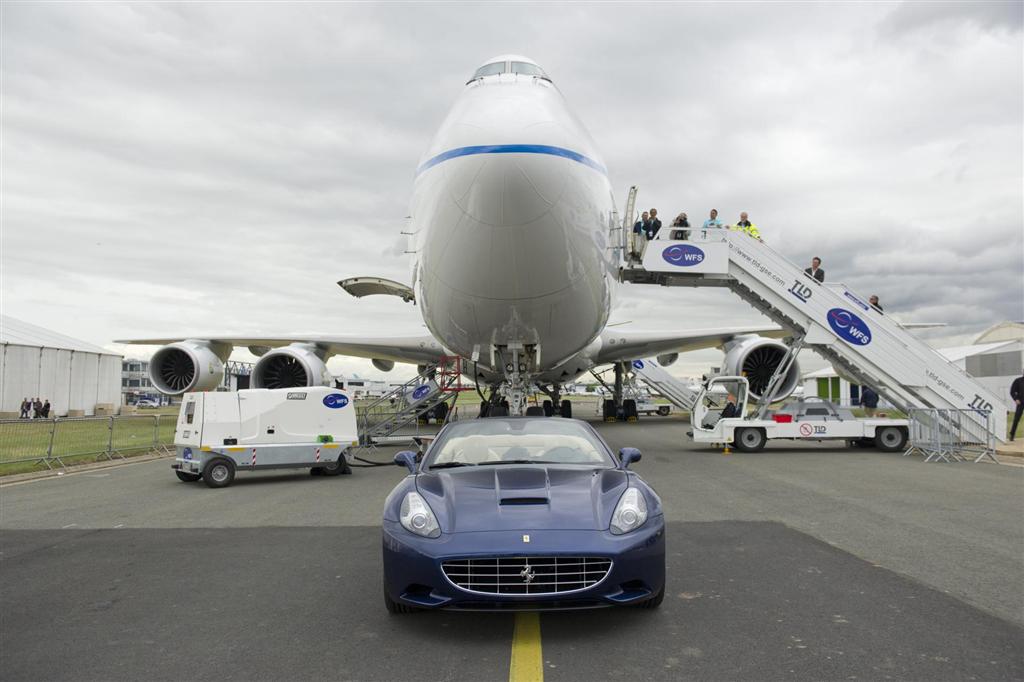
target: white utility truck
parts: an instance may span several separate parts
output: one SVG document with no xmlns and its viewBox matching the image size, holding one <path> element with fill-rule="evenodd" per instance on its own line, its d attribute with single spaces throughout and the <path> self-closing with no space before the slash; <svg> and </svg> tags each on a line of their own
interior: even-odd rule
<svg viewBox="0 0 1024 682">
<path fill-rule="evenodd" d="M 795 400 L 786 404 L 779 410 L 747 415 L 748 382 L 745 377 L 724 376 L 711 379 L 698 394 L 691 410 L 692 430 L 689 434 L 696 443 L 733 443 L 736 449 L 747 452 L 760 451 L 769 440 L 786 439 L 810 441 L 841 440 L 852 446 L 873 445 L 884 451 L 898 451 L 905 447 L 909 432 L 907 419 L 873 418 L 856 418 L 851 411 L 824 400 L 811 398 Z"/>
<path fill-rule="evenodd" d="M 310 468 L 312 474 L 330 476 L 349 473 L 350 448 L 359 445 L 355 404 L 344 391 L 326 387 L 305 387 L 300 389 L 255 389 L 232 392 L 199 392 L 184 394 L 175 433 L 176 460 L 172 467 L 180 480 L 190 482 L 202 479 L 210 487 L 218 488 L 230 485 L 237 471 L 282 468 Z"/>
</svg>

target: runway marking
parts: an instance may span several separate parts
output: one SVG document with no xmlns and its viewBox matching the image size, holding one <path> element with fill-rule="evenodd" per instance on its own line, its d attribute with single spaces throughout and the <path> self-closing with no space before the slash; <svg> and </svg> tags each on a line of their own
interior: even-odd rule
<svg viewBox="0 0 1024 682">
<path fill-rule="evenodd" d="M 509 682 L 543 682 L 543 664 L 539 615 L 535 612 L 518 612 L 515 617 L 515 621 L 509 673 Z"/>
</svg>

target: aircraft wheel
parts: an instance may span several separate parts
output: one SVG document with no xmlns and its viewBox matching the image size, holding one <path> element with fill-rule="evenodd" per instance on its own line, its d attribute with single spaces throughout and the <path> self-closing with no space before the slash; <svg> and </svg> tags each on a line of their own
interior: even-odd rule
<svg viewBox="0 0 1024 682">
<path fill-rule="evenodd" d="M 603 417 L 605 421 L 615 421 L 617 418 L 617 409 L 614 400 L 605 400 L 603 404 Z"/>
<path fill-rule="evenodd" d="M 626 421 L 638 421 L 638 415 L 636 401 L 632 399 L 627 399 L 623 401 L 623 415 Z"/>
<path fill-rule="evenodd" d="M 542 404 L 543 409 L 545 417 L 550 417 L 554 415 L 554 411 L 553 404 L 551 400 L 544 400 Z"/>
<path fill-rule="evenodd" d="M 561 400 L 561 417 L 566 418 L 572 418 L 572 402 L 569 400 Z"/>
<path fill-rule="evenodd" d="M 763 449 L 766 443 L 766 435 L 763 429 L 757 428 L 742 428 L 736 430 L 734 441 L 735 448 L 744 452 L 757 452 Z"/>
<path fill-rule="evenodd" d="M 905 447 L 907 439 L 907 433 L 904 429 L 894 426 L 887 426 L 877 430 L 874 438 L 876 445 L 880 450 L 887 452 L 892 452 L 901 450 Z"/>
</svg>

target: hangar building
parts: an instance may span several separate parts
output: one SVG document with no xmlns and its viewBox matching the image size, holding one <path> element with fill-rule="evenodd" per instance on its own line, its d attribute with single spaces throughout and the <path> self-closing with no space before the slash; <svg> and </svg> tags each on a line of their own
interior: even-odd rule
<svg viewBox="0 0 1024 682">
<path fill-rule="evenodd" d="M 17 418 L 23 398 L 49 400 L 51 404 L 51 416 L 90 416 L 100 412 L 112 413 L 120 403 L 122 357 L 98 346 L 0 314 L 0 418 Z"/>
</svg>

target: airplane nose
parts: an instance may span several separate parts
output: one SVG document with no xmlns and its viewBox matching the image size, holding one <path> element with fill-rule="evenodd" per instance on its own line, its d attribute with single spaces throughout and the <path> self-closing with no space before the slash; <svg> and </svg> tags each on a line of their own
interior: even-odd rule
<svg viewBox="0 0 1024 682">
<path fill-rule="evenodd" d="M 524 153 L 492 153 L 473 155 L 445 168 L 448 187 L 453 201 L 469 217 L 482 224 L 495 227 L 512 228 L 525 226 L 535 222 L 551 211 L 563 196 L 567 180 L 569 160 L 548 155 Z"/>
</svg>

